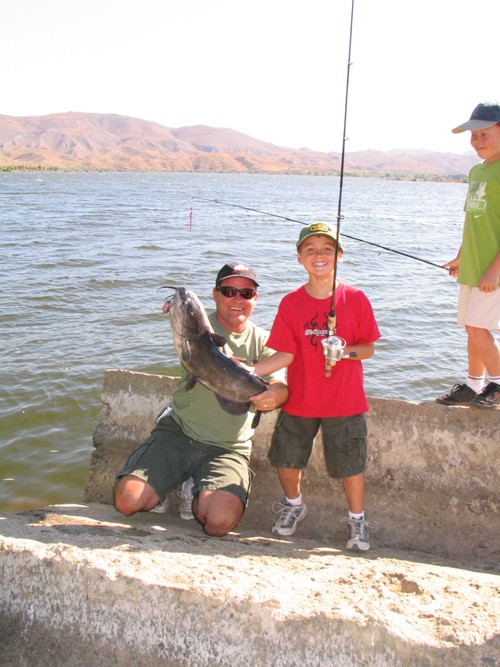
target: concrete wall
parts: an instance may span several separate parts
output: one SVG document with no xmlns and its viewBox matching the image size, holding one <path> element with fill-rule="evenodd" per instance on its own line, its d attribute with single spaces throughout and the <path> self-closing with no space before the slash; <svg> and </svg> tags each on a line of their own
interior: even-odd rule
<svg viewBox="0 0 500 667">
<path fill-rule="evenodd" d="M 369 426 L 369 464 L 366 476 L 367 482 L 366 513 L 373 528 L 371 541 L 374 545 L 417 550 L 468 560 L 498 560 L 500 545 L 498 526 L 498 500 L 499 494 L 498 455 L 500 412 L 441 406 L 434 403 L 419 404 L 383 399 L 370 399 Z M 105 374 L 102 398 L 104 406 L 95 425 L 93 455 L 86 490 L 86 501 L 111 504 L 115 476 L 130 452 L 150 433 L 155 417 L 168 402 L 178 379 L 125 371 L 112 371 Z M 345 526 L 340 522 L 346 515 L 346 503 L 340 482 L 328 479 L 324 466 L 320 435 L 304 479 L 303 492 L 310 510 L 308 517 L 299 527 L 300 536 L 306 538 L 329 537 L 340 546 L 345 540 Z M 268 463 L 266 455 L 277 413 L 264 414 L 255 435 L 251 465 L 256 474 L 249 506 L 241 525 L 269 534 L 274 517 L 269 509 L 272 502 L 283 496 L 275 470 Z M 176 512 L 176 496 L 172 495 L 171 512 Z"/>
<path fill-rule="evenodd" d="M 207 667 L 246 664 L 255 667 L 467 667 L 474 665 L 500 666 L 498 559 L 498 479 L 496 471 L 497 430 L 500 414 L 376 399 L 371 401 L 367 510 L 374 527 L 371 552 L 345 552 L 346 528 L 338 521 L 347 514 L 339 483 L 331 485 L 324 472 L 320 438 L 306 476 L 304 492 L 311 510 L 292 538 L 279 539 L 269 533 L 273 517 L 268 506 L 282 495 L 276 474 L 266 461 L 266 453 L 276 414 L 265 415 L 257 431 L 252 464 L 257 473 L 249 507 L 238 529 L 221 539 L 207 537 L 196 521 L 180 521 L 174 501 L 167 516 L 144 511 L 125 518 L 111 506 L 114 477 L 130 451 L 149 433 L 155 417 L 170 398 L 176 379 L 114 370 L 105 375 L 102 409 L 94 433 L 96 447 L 86 490 L 88 505 L 47 507 L 0 518 L 0 666 L 92 667 L 111 664 L 120 667 Z"/>
</svg>

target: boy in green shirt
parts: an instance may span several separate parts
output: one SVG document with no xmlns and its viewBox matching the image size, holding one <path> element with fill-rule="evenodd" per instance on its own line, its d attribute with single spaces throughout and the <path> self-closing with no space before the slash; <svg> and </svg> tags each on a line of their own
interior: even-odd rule
<svg viewBox="0 0 500 667">
<path fill-rule="evenodd" d="M 480 104 L 474 109 L 469 120 L 451 131 L 455 133 L 471 130 L 471 145 L 483 161 L 472 168 L 469 177 L 469 187 L 464 209 L 466 213 L 461 246 L 456 258 L 444 265 L 460 284 L 457 324 L 464 327 L 468 337 L 468 377 L 466 383 L 455 385 L 449 393 L 436 399 L 436 402 L 448 405 L 465 405 L 483 409 L 500 410 L 500 346 L 491 332 L 500 330 L 500 106 L 494 102 Z M 485 370 L 488 374 L 489 382 L 485 381 Z"/>
</svg>

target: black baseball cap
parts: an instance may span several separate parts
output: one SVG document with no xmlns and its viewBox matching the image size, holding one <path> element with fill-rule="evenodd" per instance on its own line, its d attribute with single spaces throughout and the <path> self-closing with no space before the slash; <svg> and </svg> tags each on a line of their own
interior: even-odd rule
<svg viewBox="0 0 500 667">
<path fill-rule="evenodd" d="M 216 287 L 218 287 L 223 280 L 232 277 L 242 277 L 247 278 L 253 281 L 257 288 L 258 284 L 255 271 L 250 267 L 242 263 L 227 263 L 219 271 L 216 278 Z"/>
</svg>

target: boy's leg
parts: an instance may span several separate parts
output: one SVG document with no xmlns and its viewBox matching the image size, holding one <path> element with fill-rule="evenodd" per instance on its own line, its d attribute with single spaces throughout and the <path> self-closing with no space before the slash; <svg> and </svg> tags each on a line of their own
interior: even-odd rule
<svg viewBox="0 0 500 667">
<path fill-rule="evenodd" d="M 468 376 L 475 378 L 483 377 L 485 373 L 486 367 L 482 360 L 478 350 L 470 336 L 468 335 L 467 343 L 468 365 Z"/>
<path fill-rule="evenodd" d="M 490 377 L 500 377 L 500 347 L 493 336 L 487 329 L 483 329 L 466 325 L 466 329 L 468 337 L 469 375 L 479 375 L 483 373 L 486 368 Z M 478 370 L 479 372 L 472 372 L 471 365 L 474 371 Z"/>
<path fill-rule="evenodd" d="M 286 497 L 281 501 L 273 503 L 271 508 L 274 513 L 279 513 L 279 517 L 272 526 L 272 533 L 282 536 L 290 536 L 294 534 L 298 523 L 308 515 L 308 509 L 301 495 L 301 484 L 302 472 L 307 466 L 312 450 L 314 439 L 319 429 L 320 419 L 302 418 L 287 414 L 282 411 L 279 415 L 273 435 L 268 456 L 271 465 L 277 468 L 279 477 Z"/>
<path fill-rule="evenodd" d="M 447 405 L 472 405 L 484 388 L 484 374 L 486 369 L 491 377 L 500 377 L 500 348 L 490 332 L 500 330 L 500 290 L 490 293 L 486 293 L 466 285 L 460 285 L 458 304 L 457 325 L 465 328 L 468 338 L 467 344 L 468 356 L 468 376 L 466 384 L 456 384 L 449 393 L 437 398 L 435 402 Z"/>
<path fill-rule="evenodd" d="M 302 471 L 301 469 L 287 468 L 279 468 L 277 470 L 285 495 L 289 499 L 294 499 L 298 498 L 301 492 L 301 485 Z"/>
<path fill-rule="evenodd" d="M 349 509 L 348 521 L 349 535 L 346 545 L 346 549 L 366 551 L 370 549 L 369 534 L 370 525 L 364 518 L 364 472 L 366 467 L 367 451 L 367 427 L 364 413 L 347 417 L 326 419 L 322 420 L 325 461 L 330 478 L 341 478 Z"/>
<path fill-rule="evenodd" d="M 364 474 L 362 473 L 354 476 L 343 478 L 342 481 L 343 486 L 348 502 L 349 511 L 354 514 L 361 514 L 364 510 L 364 491 L 365 489 Z"/>
</svg>

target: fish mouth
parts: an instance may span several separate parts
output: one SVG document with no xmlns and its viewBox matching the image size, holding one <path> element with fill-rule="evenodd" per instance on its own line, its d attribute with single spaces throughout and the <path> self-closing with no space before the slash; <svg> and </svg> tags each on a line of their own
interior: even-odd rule
<svg viewBox="0 0 500 667">
<path fill-rule="evenodd" d="M 195 294 L 185 287 L 180 287 L 165 285 L 156 290 L 165 289 L 174 290 L 173 294 L 170 294 L 164 299 L 163 312 L 169 315 L 173 330 L 177 332 L 179 336 L 186 338 L 200 334 L 206 326 L 211 332 L 213 330 L 201 303 Z"/>
<path fill-rule="evenodd" d="M 185 288 L 168 285 L 162 285 L 157 290 L 157 294 L 161 290 L 166 289 L 173 290 L 173 293 L 166 296 L 163 303 L 170 308 L 177 294 L 181 295 L 181 304 L 185 301 L 186 292 Z"/>
</svg>

